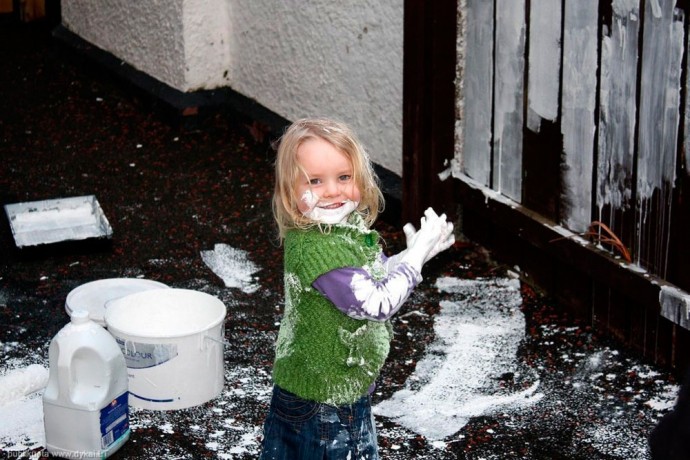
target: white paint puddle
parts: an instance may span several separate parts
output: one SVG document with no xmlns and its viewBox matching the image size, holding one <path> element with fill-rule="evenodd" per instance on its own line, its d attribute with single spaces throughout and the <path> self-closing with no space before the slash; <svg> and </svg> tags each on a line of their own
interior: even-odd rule
<svg viewBox="0 0 690 460">
<path fill-rule="evenodd" d="M 18 400 L 13 401 L 0 407 L 0 420 L 4 421 L 0 427 L 0 449 L 9 452 L 21 452 L 26 450 L 45 446 L 45 434 L 43 424 L 43 414 L 42 397 L 43 391 L 31 395 Z"/>
<path fill-rule="evenodd" d="M 216 244 L 213 250 L 201 251 L 201 257 L 204 262 L 216 275 L 220 277 L 228 288 L 237 288 L 248 294 L 256 292 L 260 287 L 252 275 L 261 269 L 250 260 L 246 251 L 234 248 L 225 244 Z"/>
<path fill-rule="evenodd" d="M 43 388 L 26 395 L 16 391 L 16 387 L 12 385 L 3 386 L 0 391 L 4 395 L 0 403 L 0 451 L 19 453 L 30 449 L 34 449 L 45 445 L 45 436 L 43 424 L 43 411 L 42 400 Z M 36 364 L 34 351 L 28 350 L 26 361 L 22 360 L 12 359 L 5 362 L 0 370 L 0 379 L 6 384 L 10 378 L 18 372 L 29 372 L 40 364 L 41 368 L 47 368 L 47 361 Z M 15 343 L 0 343 L 0 349 L 19 348 L 21 344 Z"/>
<path fill-rule="evenodd" d="M 501 376 L 507 373 L 520 374 L 516 359 L 517 348 L 525 335 L 525 318 L 519 308 L 522 301 L 517 280 L 504 279 L 488 280 L 462 280 L 443 277 L 437 281 L 438 290 L 454 294 L 451 301 L 441 301 L 441 310 L 434 323 L 436 339 L 427 349 L 426 355 L 417 365 L 416 371 L 409 378 L 405 388 L 395 393 L 392 398 L 377 405 L 374 410 L 377 415 L 389 417 L 407 428 L 432 440 L 440 440 L 458 431 L 473 417 L 511 410 L 533 404 L 543 396 L 537 392 L 540 380 L 530 375 L 531 385 L 520 392 L 508 392 L 501 387 Z"/>
</svg>

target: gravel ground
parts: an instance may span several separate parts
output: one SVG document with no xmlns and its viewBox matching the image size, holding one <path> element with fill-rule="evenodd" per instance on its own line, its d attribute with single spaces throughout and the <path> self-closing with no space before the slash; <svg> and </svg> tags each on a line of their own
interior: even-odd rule
<svg viewBox="0 0 690 460">
<path fill-rule="evenodd" d="M 53 42 L 46 27 L 4 24 L 0 28 L 0 204 L 95 194 L 113 228 L 113 239 L 105 244 L 81 244 L 17 251 L 6 219 L 0 221 L 0 352 L 0 376 L 33 363 L 47 366 L 48 342 L 67 321 L 65 298 L 71 290 L 90 280 L 121 277 L 153 279 L 178 288 L 196 289 L 219 297 L 227 307 L 224 391 L 219 397 L 195 408 L 176 411 L 131 410 L 132 437 L 112 458 L 256 458 L 268 401 L 272 350 L 282 312 L 282 253 L 275 239 L 270 208 L 272 152 L 267 142 L 252 135 L 252 122 L 221 112 L 204 120 L 197 129 L 174 129 L 119 84 L 67 58 Z M 518 268 L 501 266 L 484 248 L 461 238 L 454 247 L 426 266 L 425 279 L 394 322 L 396 335 L 391 356 L 382 373 L 374 400 L 375 405 L 430 387 L 436 368 L 451 369 L 450 392 L 472 388 L 468 403 L 485 401 L 482 410 L 445 414 L 456 429 L 440 439 L 424 434 L 424 427 L 383 415 L 376 415 L 382 459 L 648 459 L 647 434 L 673 405 L 679 387 L 669 373 L 637 358 L 559 312 L 557 304 L 516 279 Z M 43 448 L 39 393 L 0 406 L 0 432 L 0 457 L 40 458 L 48 455 Z M 505 313 L 495 321 L 520 320 L 519 341 L 498 342 L 498 352 L 482 376 L 470 376 L 451 353 L 454 342 L 440 336 L 445 323 L 465 327 L 474 320 L 478 339 L 468 345 L 489 352 L 497 345 L 482 314 Z M 201 252 L 235 248 L 257 267 L 250 284 L 231 286 L 204 261 Z M 391 252 L 403 249 L 402 233 L 381 220 L 376 225 Z M 414 412 L 401 398 L 400 412 Z M 230 260 L 230 268 L 244 261 Z"/>
</svg>

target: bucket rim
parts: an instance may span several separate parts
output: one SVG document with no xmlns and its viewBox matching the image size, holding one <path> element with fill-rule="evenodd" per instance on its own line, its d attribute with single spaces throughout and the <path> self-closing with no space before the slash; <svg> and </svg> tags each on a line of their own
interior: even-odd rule
<svg viewBox="0 0 690 460">
<path fill-rule="evenodd" d="M 135 293 L 122 297 L 111 302 L 105 312 L 104 319 L 108 329 L 114 336 L 116 332 L 124 335 L 141 339 L 144 344 L 147 339 L 151 339 L 182 338 L 194 336 L 217 327 L 225 322 L 227 314 L 227 306 L 217 297 L 207 293 L 190 289 L 174 288 L 169 287 L 161 289 L 152 289 Z M 218 306 L 218 314 L 216 318 L 202 326 L 182 331 L 178 333 L 172 333 L 168 331 L 153 332 L 141 335 L 140 331 L 128 331 L 116 323 L 113 323 L 112 318 L 120 307 L 127 302 L 131 303 L 135 300 L 160 295 L 171 296 L 177 294 L 191 295 L 206 298 Z"/>
<path fill-rule="evenodd" d="M 113 297 L 98 295 L 98 291 L 105 289 L 119 288 L 125 290 L 131 290 L 125 296 L 147 290 L 156 289 L 170 289 L 168 285 L 159 281 L 145 278 L 113 277 L 93 280 L 79 285 L 72 289 L 67 295 L 65 299 L 65 311 L 69 316 L 74 311 L 78 309 L 86 309 L 89 313 L 89 317 L 100 325 L 106 326 L 104 317 L 106 308 L 111 302 L 122 297 L 122 295 Z M 94 303 L 87 305 L 80 304 L 74 305 L 78 301 L 85 302 L 86 300 L 103 303 L 98 305 Z"/>
</svg>

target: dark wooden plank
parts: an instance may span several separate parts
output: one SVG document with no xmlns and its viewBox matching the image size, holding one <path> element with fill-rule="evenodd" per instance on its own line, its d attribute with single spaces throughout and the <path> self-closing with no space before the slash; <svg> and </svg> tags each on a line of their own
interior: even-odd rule
<svg viewBox="0 0 690 460">
<path fill-rule="evenodd" d="M 673 213 L 671 223 L 671 228 L 668 269 L 666 279 L 678 286 L 686 291 L 690 292 L 690 271 L 689 267 L 690 255 L 690 182 L 689 171 L 681 167 L 676 182 L 677 186 L 674 190 L 674 196 Z M 684 155 L 689 155 L 690 152 L 684 152 Z"/>
<path fill-rule="evenodd" d="M 604 284 L 593 280 L 592 286 L 591 324 L 595 330 L 607 330 L 609 322 L 610 312 L 610 288 Z"/>
<path fill-rule="evenodd" d="M 675 352 L 673 358 L 674 367 L 678 369 L 688 369 L 690 366 L 690 331 L 677 327 L 674 346 Z"/>
<path fill-rule="evenodd" d="M 454 184 L 450 181 L 441 181 L 438 174 L 446 168 L 445 162 L 453 158 L 454 152 L 456 50 L 457 30 L 457 0 L 445 0 L 430 2 L 422 0 L 406 0 L 404 6 L 403 113 L 403 220 L 417 222 L 426 208 L 430 206 L 455 216 Z"/>
<path fill-rule="evenodd" d="M 637 302 L 630 302 L 623 296 L 613 290 L 613 301 L 616 314 L 616 318 L 626 321 L 627 325 L 626 336 L 626 342 L 630 348 L 641 356 L 645 356 L 645 350 L 647 346 L 647 324 L 650 319 L 649 310 L 648 306 Z"/>
<path fill-rule="evenodd" d="M 586 323 L 584 324 L 591 324 L 592 289 L 592 280 L 587 274 L 570 265 L 561 263 L 554 259 L 552 264 L 555 274 L 555 282 L 554 287 L 549 293 L 552 297 L 556 299 L 560 308 L 570 317 Z"/>
<path fill-rule="evenodd" d="M 557 221 L 561 212 L 560 191 L 562 187 L 561 180 L 561 158 L 559 153 L 563 142 L 559 124 L 542 121 L 539 134 L 525 129 L 523 160 L 524 175 L 523 182 L 523 205 L 541 214 L 550 220 Z"/>
</svg>

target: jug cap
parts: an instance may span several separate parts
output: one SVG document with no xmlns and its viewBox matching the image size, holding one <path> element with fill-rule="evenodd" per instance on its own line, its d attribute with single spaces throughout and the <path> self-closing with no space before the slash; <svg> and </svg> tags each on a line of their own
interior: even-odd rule
<svg viewBox="0 0 690 460">
<path fill-rule="evenodd" d="M 76 325 L 83 324 L 87 323 L 90 319 L 89 318 L 89 313 L 87 310 L 79 309 L 73 311 L 70 316 L 71 318 L 71 323 Z"/>
</svg>

